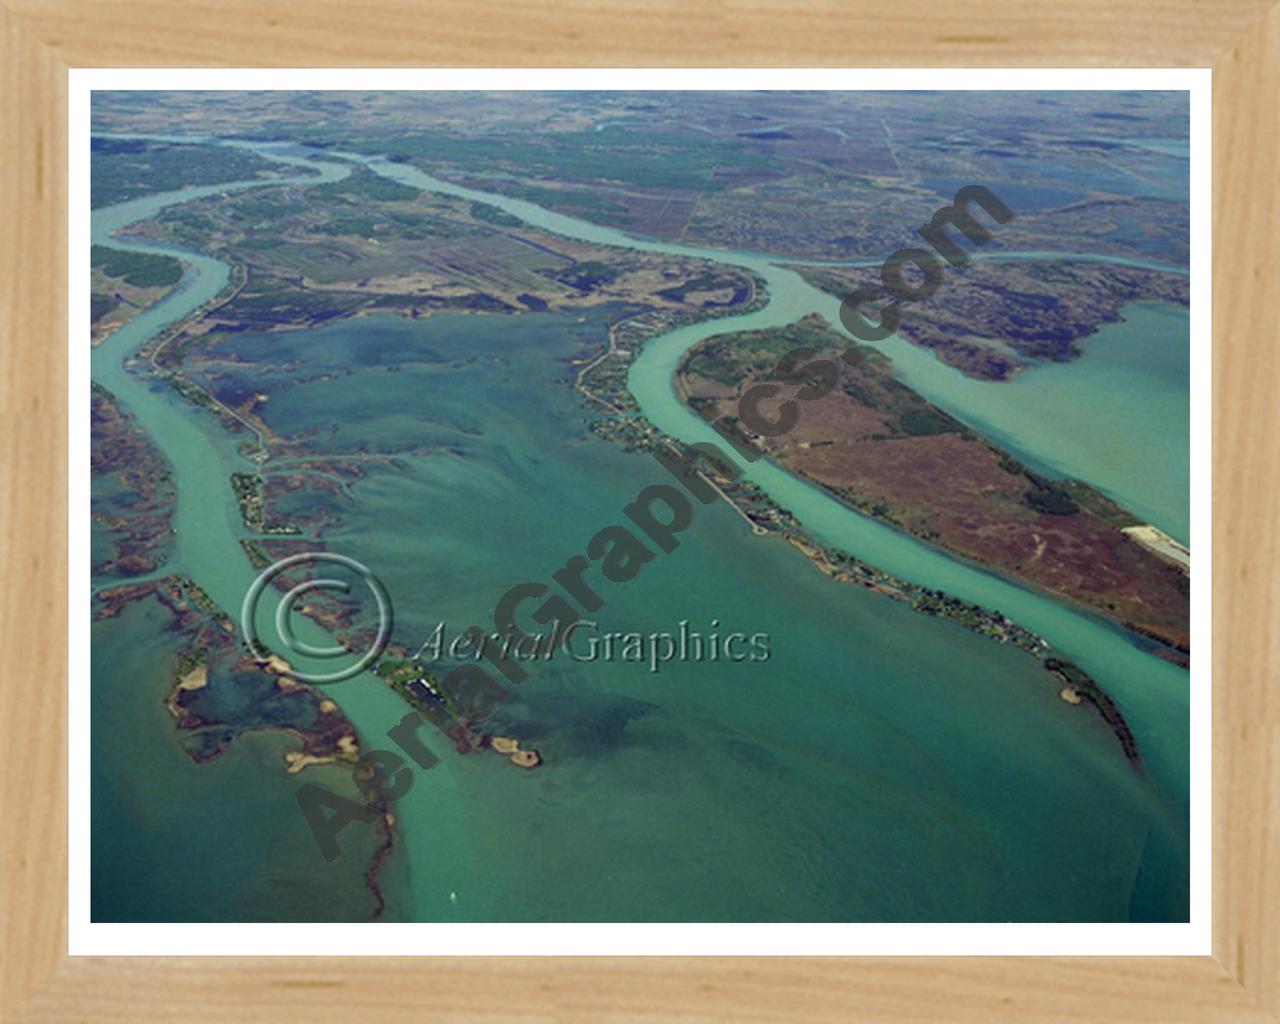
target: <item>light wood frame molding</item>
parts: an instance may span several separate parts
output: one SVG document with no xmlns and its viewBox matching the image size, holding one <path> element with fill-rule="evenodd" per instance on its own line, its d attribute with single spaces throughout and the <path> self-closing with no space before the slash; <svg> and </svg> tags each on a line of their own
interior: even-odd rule
<svg viewBox="0 0 1280 1024">
<path fill-rule="evenodd" d="M 770 1020 L 912 1022 L 1280 1022 L 1280 688 L 1280 572 L 1280 520 L 1275 505 L 1280 474 L 1280 288 L 1267 278 L 1280 264 L 1280 10 L 1269 0 L 896 0 L 720 0 L 704 4 L 559 0 L 521 6 L 489 0 L 376 0 L 360 3 L 284 0 L 3 0 L 0 16 L 4 164 L 0 201 L 6 256 L 0 266 L 0 421 L 3 578 L 0 617 L 0 1021 L 191 1022 L 211 1020 L 589 1022 Z M 68 67 L 297 66 L 483 66 L 1212 67 L 1214 166 L 1214 954 L 1203 958 L 625 959 L 70 958 L 67 954 L 66 702 L 67 502 L 66 96 Z"/>
</svg>

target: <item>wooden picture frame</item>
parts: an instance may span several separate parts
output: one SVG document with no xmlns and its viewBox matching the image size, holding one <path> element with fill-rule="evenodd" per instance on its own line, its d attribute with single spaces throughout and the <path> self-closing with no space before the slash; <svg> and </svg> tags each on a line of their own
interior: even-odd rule
<svg viewBox="0 0 1280 1024">
<path fill-rule="evenodd" d="M 1280 596 L 1273 506 L 1280 455 L 1280 352 L 1273 343 L 1280 293 L 1265 277 L 1280 261 L 1280 8 L 1255 0 L 1121 4 L 1076 0 L 1059 3 L 849 3 L 605 6 L 557 3 L 521 8 L 489 2 L 265 4 L 234 0 L 209 8 L 168 0 L 86 3 L 81 0 L 10 0 L 0 11 L 4 122 L 3 222 L 8 253 L 0 269 L 4 359 L 0 380 L 4 486 L 3 681 L 0 685 L 0 852 L 0 1018 L 6 1021 L 284 1019 L 615 1021 L 668 1018 L 917 1021 L 1279 1021 L 1280 1017 L 1280 697 L 1269 688 L 1280 666 L 1273 620 Z M 72 958 L 67 955 L 67 672 L 85 671 L 88 662 L 65 664 L 67 610 L 67 70 L 74 66 L 529 66 L 1091 66 L 1214 67 L 1214 205 L 1214 813 L 1213 956 L 1193 958 L 570 959 Z"/>
</svg>

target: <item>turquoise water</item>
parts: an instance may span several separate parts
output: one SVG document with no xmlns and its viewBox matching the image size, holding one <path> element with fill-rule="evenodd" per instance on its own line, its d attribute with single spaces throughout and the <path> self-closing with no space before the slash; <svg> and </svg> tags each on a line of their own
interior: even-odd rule
<svg viewBox="0 0 1280 1024">
<path fill-rule="evenodd" d="M 671 632 L 682 619 L 705 635 L 718 618 L 726 631 L 772 633 L 772 657 L 762 664 L 670 664 L 658 673 L 627 663 L 543 662 L 493 717 L 494 727 L 533 742 L 549 762 L 535 773 L 520 772 L 494 756 L 452 757 L 443 741 L 427 740 L 442 759 L 398 805 L 412 864 L 416 915 L 443 920 L 920 920 L 1124 918 L 1148 831 L 1162 829 L 1158 797 L 1128 765 L 1097 716 L 1067 707 L 1035 660 L 862 590 L 832 585 L 782 541 L 754 539 L 738 517 L 720 503 L 699 510 L 682 546 L 624 585 L 601 583 L 600 631 Z M 403 469 L 369 469 L 328 544 L 375 567 L 396 601 L 397 638 L 410 646 L 426 642 L 441 619 L 449 636 L 473 622 L 489 624 L 495 597 L 517 580 L 545 579 L 647 485 L 667 478 L 654 461 L 626 454 L 589 436 L 565 360 L 602 331 L 607 310 L 584 324 L 565 316 L 380 318 L 344 322 L 298 335 L 233 335 L 218 346 L 242 376 L 272 395 L 263 408 L 273 431 L 287 435 L 341 422 L 343 445 L 378 449 L 414 435 L 427 450 L 399 455 Z M 354 366 L 341 380 L 300 384 L 272 369 L 306 349 L 311 367 Z M 295 503 L 295 512 L 334 501 L 324 495 Z M 333 690 L 339 701 L 365 683 L 353 680 Z M 361 347 L 379 359 L 351 358 Z M 1079 831 L 1062 838 L 1063 819 Z"/>
<path fill-rule="evenodd" d="M 349 855 L 328 866 L 306 855 L 314 843 L 292 797 L 299 781 L 281 772 L 283 753 L 298 746 L 294 739 L 274 732 L 240 736 L 222 755 L 207 764 L 195 764 L 181 748 L 165 700 L 167 683 L 180 650 L 179 636 L 166 632 L 171 615 L 152 601 L 128 607 L 118 619 L 95 623 L 92 631 L 91 742 L 91 916 L 94 921 L 286 921 L 367 919 L 375 904 L 361 877 L 376 844 L 372 837 L 351 835 Z M 386 887 L 395 894 L 406 891 L 404 859 L 395 853 L 384 869 Z M 354 796 L 347 774 L 322 766 L 310 780 Z"/>
<path fill-rule="evenodd" d="M 426 919 L 750 919 L 941 920 L 1177 918 L 1186 914 L 1187 675 L 1140 651 L 1116 629 L 952 559 L 851 511 L 775 468 L 757 463 L 751 475 L 816 534 L 893 573 L 993 606 L 1045 636 L 1104 683 L 1132 722 L 1147 762 L 1147 779 L 1133 772 L 1096 716 L 1067 707 L 1034 660 L 860 590 L 833 585 L 783 543 L 755 539 L 726 507 L 701 508 L 686 544 L 610 597 L 600 618 L 626 630 L 672 629 L 678 618 L 774 631 L 779 648 L 765 673 L 736 666 L 674 666 L 656 678 L 632 666 L 551 664 L 498 711 L 516 733 L 535 739 L 550 764 L 525 774 L 496 759 L 445 757 L 398 806 L 412 866 L 414 915 Z M 367 366 L 315 396 L 295 387 L 267 405 L 275 429 L 303 429 L 319 408 L 354 439 L 416 439 L 456 449 L 411 454 L 401 475 L 373 469 L 329 546 L 367 562 L 389 583 L 401 628 L 427 631 L 439 619 L 483 622 L 497 595 L 516 580 L 545 578 L 662 471 L 586 435 L 580 406 L 553 357 L 581 349 L 567 317 L 350 322 L 306 334 L 311 358 L 374 340 L 403 352 L 399 374 Z M 124 327 L 94 353 L 94 377 L 120 395 L 175 467 L 179 495 L 175 565 L 190 573 L 227 609 L 236 609 L 252 574 L 234 542 L 244 533 L 225 479 L 240 459 L 214 420 L 125 372 L 119 361 L 153 332 L 219 291 L 227 271 L 217 261 L 197 257 L 178 291 Z M 759 256 L 644 242 L 523 203 L 442 183 L 401 164 L 369 163 L 397 180 L 489 202 L 551 231 L 608 244 L 703 256 L 752 268 L 768 281 L 770 304 L 759 313 L 681 329 L 648 344 L 629 381 L 647 416 L 685 441 L 712 436 L 673 396 L 670 372 L 686 347 L 709 334 L 789 322 L 815 309 L 831 316 L 837 303 Z M 990 414 L 990 397 L 943 385 L 958 374 L 896 340 L 888 346 L 903 377 L 970 423 Z M 334 693 L 365 736 L 378 736 L 405 711 L 385 689 L 354 679 Z M 1041 418 L 1076 401 L 1053 365 L 1024 374 Z M 95 212 L 95 239 L 195 190 Z M 1071 447 L 1052 431 L 1018 433 L 1019 451 L 1050 465 Z M 430 355 L 450 346 L 491 356 L 467 376 L 443 372 Z M 260 337 L 246 350 L 268 364 L 291 336 Z M 1150 399 L 1138 390 L 1125 408 L 1136 424 Z M 1106 475 L 1083 447 L 1081 477 Z M 377 411 L 388 393 L 421 398 Z"/>
<path fill-rule="evenodd" d="M 1142 518 L 1189 544 L 1189 433 L 1190 355 L 1187 314 L 1182 308 L 1156 303 L 1132 303 L 1121 308 L 1122 321 L 1107 325 L 1078 344 L 1086 355 L 1069 363 L 1034 364 L 1003 383 L 979 381 L 958 374 L 936 375 L 916 385 L 932 400 L 945 407 L 964 407 L 968 422 L 1001 445 L 1028 455 L 1035 464 L 1057 475 L 1085 479 Z M 932 357 L 896 344 L 892 350 L 896 365 Z"/>
<path fill-rule="evenodd" d="M 91 693 L 94 704 L 94 853 L 91 898 L 95 919 L 202 920 L 274 918 L 304 920 L 317 916 L 318 894 L 338 890 L 329 919 L 366 917 L 373 905 L 359 880 L 363 866 L 356 842 L 350 858 L 327 865 L 317 856 L 293 796 L 299 781 L 283 775 L 282 753 L 298 744 L 284 737 L 243 737 L 215 762 L 201 766 L 189 762 L 164 703 L 171 681 L 173 648 L 155 613 L 97 625 L 112 641 L 94 643 Z M 175 290 L 128 322 L 92 351 L 92 380 L 107 387 L 135 417 L 170 465 L 177 494 L 172 552 L 159 571 L 192 576 L 225 612 L 235 615 L 255 574 L 239 549 L 238 538 L 247 535 L 229 489 L 229 473 L 248 467 L 235 451 L 235 442 L 208 413 L 188 404 L 163 384 L 147 382 L 126 369 L 124 361 L 152 335 L 217 295 L 228 281 L 228 266 L 210 257 L 134 240 L 123 242 L 110 233 L 192 197 L 263 184 L 246 182 L 166 193 L 93 211 L 92 242 L 145 252 L 180 252 L 188 270 Z M 382 687 L 367 686 L 344 696 L 343 708 L 359 727 L 394 715 L 402 703 Z M 210 885 L 193 878 L 190 899 L 181 898 L 180 877 L 166 881 L 175 864 L 171 847 L 190 860 L 183 873 L 213 879 Z M 114 794 L 121 789 L 144 795 L 151 812 L 145 819 L 127 811 Z M 406 902 L 407 873 L 388 873 L 387 890 L 391 901 Z M 298 179 L 316 182 L 343 177 L 345 169 L 327 164 L 322 175 Z M 224 830 L 235 834 L 236 849 L 213 841 Z M 147 897 L 127 894 L 151 886 L 167 896 Z M 303 639 L 320 640 L 319 631 L 303 626 Z M 287 874 L 293 880 L 282 890 L 278 880 Z M 247 801 L 237 819 L 237 801 Z"/>
<path fill-rule="evenodd" d="M 1111 326 L 1084 344 L 1104 358 L 1060 365 L 1076 368 L 1060 374 L 1058 366 L 1020 375 L 1013 386 L 970 380 L 925 351 L 896 336 L 876 344 L 893 358 L 896 375 L 958 418 L 982 431 L 993 430 L 1012 450 L 1033 462 L 1087 480 L 1169 532 L 1187 539 L 1189 441 L 1187 392 L 1175 393 L 1190 361 L 1186 312 L 1167 306 L 1159 323 L 1139 312 L 1139 322 L 1124 333 Z M 696 341 L 717 334 L 783 325 L 816 311 L 839 330 L 839 300 L 811 286 L 797 274 L 777 264 L 818 265 L 817 261 L 792 261 L 764 255 L 646 240 L 540 208 L 536 204 L 452 185 L 405 164 L 372 158 L 364 162 L 378 173 L 406 185 L 494 205 L 536 227 L 563 236 L 611 246 L 709 259 L 746 268 L 764 279 L 770 302 L 756 313 L 698 324 L 645 346 L 628 380 L 652 421 L 650 404 L 663 402 L 665 416 L 680 415 L 670 408 L 671 376 L 680 353 Z M 978 254 L 979 259 L 1038 261 L 1066 259 L 1184 273 L 1186 269 L 1147 260 L 1082 253 L 1037 251 Z M 882 258 L 838 263 L 844 266 L 879 266 Z M 1157 446 L 1129 441 L 1150 438 L 1155 431 L 1161 435 Z M 1125 350 L 1114 359 L 1108 358 L 1107 347 Z M 686 429 L 694 429 L 695 417 L 685 414 Z M 963 288 L 963 278 L 950 285 Z M 1149 373 L 1140 372 L 1149 359 Z"/>
</svg>

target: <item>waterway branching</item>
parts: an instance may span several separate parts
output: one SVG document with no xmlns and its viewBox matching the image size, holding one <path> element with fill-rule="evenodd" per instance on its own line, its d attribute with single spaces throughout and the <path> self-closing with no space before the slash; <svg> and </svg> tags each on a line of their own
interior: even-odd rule
<svg viewBox="0 0 1280 1024">
<path fill-rule="evenodd" d="M 1061 692 L 1062 700 L 1078 705 L 1082 698 L 1094 706 L 1118 739 L 1127 758 L 1136 765 L 1141 761 L 1134 735 L 1114 701 L 1081 667 L 1060 657 L 1047 640 L 996 611 L 893 575 L 834 545 L 824 543 L 805 530 L 799 521 L 762 488 L 745 477 L 731 477 L 707 459 L 697 473 L 759 537 L 780 537 L 802 552 L 812 565 L 836 582 L 854 583 L 908 605 L 918 613 L 947 620 L 1004 645 L 1012 645 L 1036 657 L 1054 677 L 1067 683 Z M 574 385 L 588 401 L 605 409 L 607 414 L 587 420 L 592 432 L 633 452 L 653 452 L 662 447 L 680 456 L 691 454 L 680 440 L 665 434 L 644 416 L 627 386 L 627 371 L 647 341 L 681 326 L 670 313 L 656 310 L 627 318 L 610 326 L 608 348 L 579 372 Z M 742 444 L 753 444 L 745 437 L 739 438 Z"/>
</svg>

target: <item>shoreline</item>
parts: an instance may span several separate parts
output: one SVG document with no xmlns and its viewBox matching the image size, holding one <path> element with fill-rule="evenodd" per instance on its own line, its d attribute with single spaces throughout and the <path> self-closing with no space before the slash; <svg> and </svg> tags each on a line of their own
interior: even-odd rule
<svg viewBox="0 0 1280 1024">
<path fill-rule="evenodd" d="M 395 823 L 395 815 L 388 813 L 384 819 L 384 824 L 387 831 L 386 840 L 375 856 L 375 862 L 369 865 L 368 876 L 376 884 L 378 872 L 383 864 L 390 855 L 393 842 L 392 834 Z M 752 519 L 750 514 L 737 504 L 735 500 L 727 494 L 721 491 L 722 496 L 744 520 L 752 525 L 753 532 L 764 536 L 771 532 L 758 524 Z M 607 349 L 596 361 L 578 376 L 591 378 L 599 365 L 607 365 L 610 361 L 608 357 L 614 353 Z M 816 560 L 811 557 L 810 562 L 821 569 Z M 378 914 L 386 904 L 380 903 Z M 613 328 L 610 332 L 612 341 Z M 193 314 L 198 317 L 200 313 Z M 588 395 L 585 390 L 583 395 Z M 237 427 L 234 432 L 239 432 Z M 735 313 L 740 311 L 735 309 Z M 717 490 L 721 489 L 717 485 Z"/>
<path fill-rule="evenodd" d="M 1067 668 L 1083 681 L 1076 687 L 1086 695 L 1097 694 L 1097 700 L 1088 699 L 1108 724 L 1134 768 L 1142 765 L 1135 738 L 1111 697 L 1076 664 L 1056 657 L 1054 649 L 1044 638 L 1000 614 L 940 591 L 927 588 L 889 574 L 834 546 L 825 545 L 808 536 L 798 522 L 759 487 L 747 481 L 733 482 L 703 468 L 698 473 L 750 527 L 754 536 L 779 536 L 801 552 L 813 567 L 836 582 L 856 583 L 892 599 L 909 604 L 915 612 L 949 620 L 998 643 L 1015 645 L 1040 661 L 1055 679 L 1064 679 L 1049 663 Z M 618 415 L 613 393 L 607 399 L 585 387 L 588 374 L 581 374 L 574 387 L 583 397 L 610 409 L 612 416 L 624 418 L 611 429 L 597 428 L 600 419 L 588 424 L 594 434 L 634 452 L 651 451 L 662 444 L 679 453 L 684 449 L 678 440 L 663 433 L 638 411 Z M 664 324 L 654 333 L 645 333 L 628 348 L 607 351 L 591 365 L 592 371 L 607 363 L 607 356 L 624 354 L 627 368 L 643 345 L 675 328 Z M 671 383 L 683 405 L 688 403 L 678 372 Z M 622 389 L 631 404 L 636 405 L 622 375 Z M 942 547 L 949 557 L 960 557 Z M 985 571 L 996 571 L 971 563 Z"/>
<path fill-rule="evenodd" d="M 175 663 L 165 704 L 180 740 L 185 732 L 192 742 L 176 744 L 182 753 L 201 766 L 222 756 L 242 734 L 263 732 L 295 737 L 302 747 L 282 752 L 283 775 L 296 775 L 311 766 L 354 766 L 359 759 L 361 747 L 359 730 L 335 702 L 308 684 L 298 682 L 285 674 L 292 669 L 287 661 L 274 653 L 262 659 L 251 659 L 240 650 L 234 627 L 197 583 L 175 573 L 160 579 L 118 585 L 99 593 L 95 618 L 113 618 L 126 606 L 152 597 L 174 616 L 169 629 L 184 635 L 189 640 Z M 269 688 L 293 701 L 310 702 L 316 709 L 315 727 L 266 720 L 206 718 L 200 710 L 187 706 L 218 685 L 218 672 L 234 672 L 252 668 L 275 681 Z M 388 906 L 378 876 L 395 845 L 394 816 L 385 800 L 370 800 L 382 817 L 376 828 L 382 839 L 362 874 L 375 905 L 370 920 L 378 919 Z"/>
</svg>

